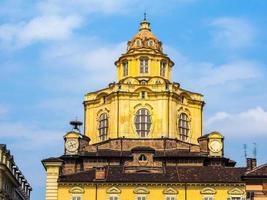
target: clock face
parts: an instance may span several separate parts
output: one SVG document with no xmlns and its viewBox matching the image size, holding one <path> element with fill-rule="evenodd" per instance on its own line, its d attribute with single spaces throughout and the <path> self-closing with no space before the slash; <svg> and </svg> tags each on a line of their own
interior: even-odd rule
<svg viewBox="0 0 267 200">
<path fill-rule="evenodd" d="M 212 152 L 213 152 L 217 153 L 221 151 L 222 149 L 222 144 L 218 141 L 212 141 L 211 143 L 210 141 L 209 148 Z"/>
<path fill-rule="evenodd" d="M 68 139 L 65 144 L 65 147 L 67 151 L 71 152 L 75 152 L 78 148 L 78 141 L 75 139 Z"/>
</svg>

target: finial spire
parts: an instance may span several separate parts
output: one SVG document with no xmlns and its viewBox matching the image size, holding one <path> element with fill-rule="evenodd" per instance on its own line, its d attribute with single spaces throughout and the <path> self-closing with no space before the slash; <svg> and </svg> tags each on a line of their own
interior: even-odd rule
<svg viewBox="0 0 267 200">
<path fill-rule="evenodd" d="M 140 24 L 140 30 L 139 28 L 140 32 L 142 30 L 149 30 L 150 32 L 150 24 L 147 20 L 147 14 L 145 10 L 144 14 L 144 18 L 142 22 Z"/>
</svg>

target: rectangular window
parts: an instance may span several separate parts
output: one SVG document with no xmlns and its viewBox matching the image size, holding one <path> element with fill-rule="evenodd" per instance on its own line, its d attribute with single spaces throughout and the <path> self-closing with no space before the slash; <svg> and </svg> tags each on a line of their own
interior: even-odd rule
<svg viewBox="0 0 267 200">
<path fill-rule="evenodd" d="M 231 197 L 231 200 L 241 200 L 241 197 Z"/>
<path fill-rule="evenodd" d="M 169 196 L 166 196 L 165 200 L 176 200 L 176 196 L 172 195 L 167 195 Z"/>
<path fill-rule="evenodd" d="M 165 76 L 166 68 L 166 63 L 165 62 L 161 62 L 160 65 L 160 76 Z"/>
<path fill-rule="evenodd" d="M 148 73 L 148 59 L 141 59 L 140 62 L 140 73 Z"/>
<path fill-rule="evenodd" d="M 147 200 L 146 196 L 139 196 L 138 195 L 137 200 Z"/>
<path fill-rule="evenodd" d="M 111 196 L 110 195 L 109 200 L 119 200 L 118 196 Z"/>
<path fill-rule="evenodd" d="M 74 196 L 73 195 L 72 200 L 81 200 L 83 199 L 79 196 Z"/>
<path fill-rule="evenodd" d="M 214 198 L 212 197 L 204 197 L 203 200 L 214 200 Z"/>
<path fill-rule="evenodd" d="M 126 61 L 124 62 L 123 63 L 123 76 L 128 76 L 128 62 Z"/>
<path fill-rule="evenodd" d="M 141 93 L 141 98 L 144 99 L 145 99 L 145 92 L 143 90 Z"/>
</svg>

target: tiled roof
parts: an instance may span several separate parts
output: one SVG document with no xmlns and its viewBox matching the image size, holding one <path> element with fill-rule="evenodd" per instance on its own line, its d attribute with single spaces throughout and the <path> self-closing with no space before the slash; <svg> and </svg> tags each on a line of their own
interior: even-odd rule
<svg viewBox="0 0 267 200">
<path fill-rule="evenodd" d="M 51 158 L 43 159 L 42 162 L 62 162 L 63 160 L 59 158 L 55 157 L 49 157 Z"/>
<path fill-rule="evenodd" d="M 200 152 L 191 152 L 188 150 L 180 150 L 174 149 L 176 150 L 166 150 L 156 151 L 155 156 L 156 157 L 203 157 Z"/>
<path fill-rule="evenodd" d="M 160 182 L 165 183 L 242 183 L 241 176 L 245 174 L 246 168 L 221 167 L 209 166 L 182 166 L 178 167 L 172 166 L 166 167 L 163 173 L 125 173 L 123 166 L 110 166 L 106 168 L 107 172 L 106 179 L 102 182 L 107 182 L 127 183 L 125 182 L 134 183 L 155 183 Z M 91 170 L 68 175 L 64 175 L 60 176 L 59 182 L 95 182 L 95 169 L 91 169 Z"/>
<path fill-rule="evenodd" d="M 138 146 L 131 149 L 132 152 L 137 152 L 141 151 L 146 152 L 155 152 L 155 149 L 147 146 Z"/>
<path fill-rule="evenodd" d="M 262 165 L 253 169 L 254 170 L 249 171 L 244 175 L 247 177 L 253 177 L 257 176 L 262 177 L 267 177 L 267 164 L 263 164 L 265 165 Z"/>
</svg>

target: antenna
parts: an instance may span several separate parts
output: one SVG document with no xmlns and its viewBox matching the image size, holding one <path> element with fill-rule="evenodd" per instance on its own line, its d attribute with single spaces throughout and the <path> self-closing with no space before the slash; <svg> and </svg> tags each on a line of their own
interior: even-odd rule
<svg viewBox="0 0 267 200">
<path fill-rule="evenodd" d="M 253 155 L 256 160 L 257 152 L 257 147 L 255 142 L 254 141 L 253 146 L 254 144 Z"/>
<path fill-rule="evenodd" d="M 244 151 L 244 156 L 246 160 L 247 158 L 247 144 L 245 144 L 243 145 Z"/>
</svg>

